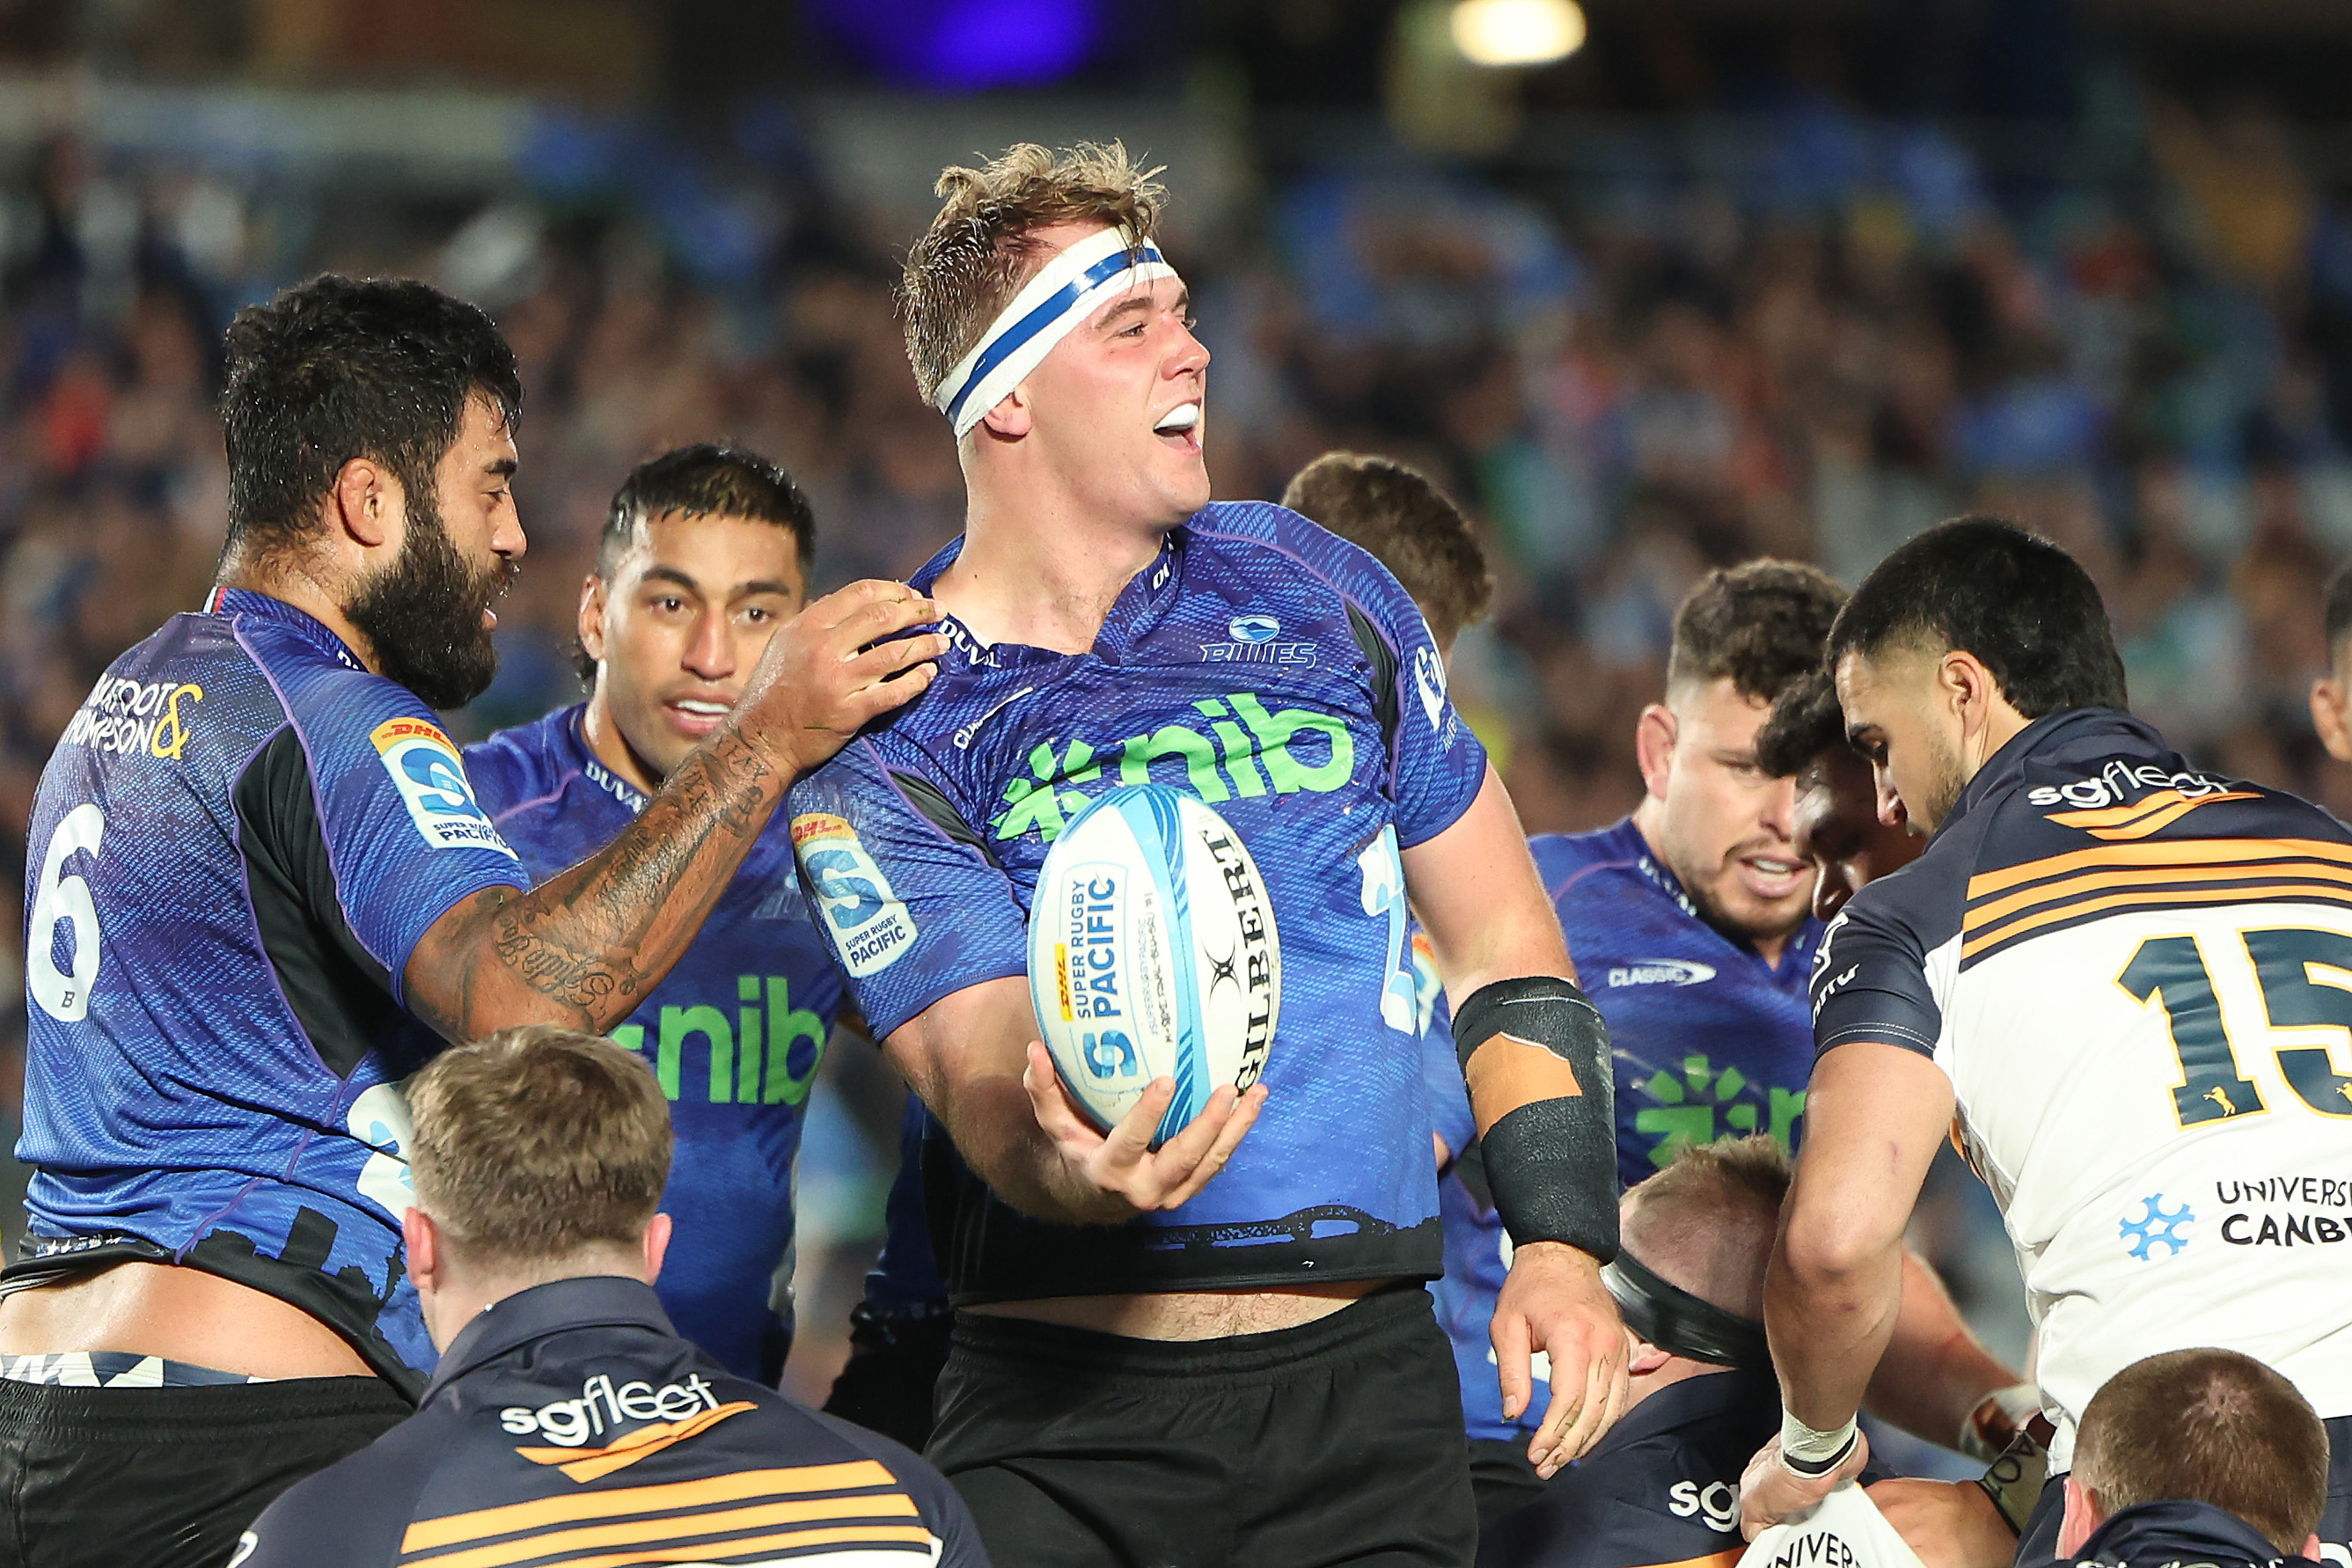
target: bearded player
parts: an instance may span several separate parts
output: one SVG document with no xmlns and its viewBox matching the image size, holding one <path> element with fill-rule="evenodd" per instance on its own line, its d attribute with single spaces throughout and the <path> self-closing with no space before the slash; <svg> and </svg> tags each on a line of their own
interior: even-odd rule
<svg viewBox="0 0 2352 1568">
<path fill-rule="evenodd" d="M 993 1556 L 1022 1563 L 1467 1562 L 1475 1535 L 1451 1356 L 1419 1283 L 1441 1265 L 1406 921 L 1410 896 L 1448 988 L 1494 1188 L 1520 1245 L 1495 1328 L 1507 1370 L 1544 1349 L 1570 1373 L 1536 1442 L 1538 1463 L 1564 1463 L 1608 1425 L 1622 1396 L 1623 1331 L 1597 1275 L 1616 1242 L 1604 1037 L 1570 968 L 1507 798 L 1446 698 L 1441 662 L 1412 602 L 1372 558 L 1278 507 L 1211 504 L 1202 446 L 1207 355 L 1191 331 L 1185 288 L 1151 241 L 1161 194 L 1115 149 L 1023 149 L 941 180 L 942 211 L 908 256 L 902 302 L 918 382 L 954 427 L 969 494 L 966 534 L 916 575 L 937 591 L 951 647 L 939 689 L 898 722 L 869 731 L 789 803 L 801 861 L 862 1010 L 959 1159 L 929 1193 L 945 1285 L 960 1309 L 929 1453 L 970 1500 Z M 1266 868 L 1285 957 L 1283 1023 L 1258 1085 L 1220 1089 L 1193 1122 L 1155 1151 L 1148 1144 L 1175 1086 L 1161 1079 L 1108 1135 L 1078 1116 L 1036 1035 L 1025 973 L 1026 900 L 1048 845 L 1090 797 L 1144 778 L 1184 787 L 1224 816 Z"/>
<path fill-rule="evenodd" d="M 588 699 L 467 749 L 467 764 L 482 805 L 534 881 L 557 874 L 622 833 L 676 768 L 728 718 L 775 630 L 803 607 L 814 547 L 814 514 L 793 481 L 767 459 L 740 450 L 699 444 L 665 453 L 633 470 L 613 499 L 594 572 L 583 582 L 578 626 Z M 772 819 L 681 959 L 609 1034 L 654 1063 L 677 1139 L 662 1208 L 679 1226 L 656 1289 L 675 1327 L 739 1376 L 773 1385 L 789 1348 L 790 1327 L 771 1296 L 793 1234 L 793 1173 L 809 1094 L 844 988 L 795 886 L 787 829 Z"/>
</svg>

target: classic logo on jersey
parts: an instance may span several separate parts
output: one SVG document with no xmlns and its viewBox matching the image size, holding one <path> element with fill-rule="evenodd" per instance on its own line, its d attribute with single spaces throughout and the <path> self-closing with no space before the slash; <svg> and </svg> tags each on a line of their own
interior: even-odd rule
<svg viewBox="0 0 2352 1568">
<path fill-rule="evenodd" d="M 1627 964 L 1613 966 L 1607 971 L 1606 983 L 1612 987 L 1666 984 L 1680 986 L 1702 984 L 1714 979 L 1717 972 L 1711 966 L 1699 962 L 1670 959 L 1633 960 Z"/>
<path fill-rule="evenodd" d="M 2117 759 L 2095 774 L 2060 785 L 2040 785 L 2027 792 L 2028 804 L 2041 808 L 2070 808 L 2048 811 L 2049 820 L 2105 840 L 2129 840 L 2150 837 L 2200 806 L 2221 801 L 2259 799 L 2258 793 L 2232 789 L 2229 780 L 2191 771 L 2171 772 L 2158 766 Z"/>
<path fill-rule="evenodd" d="M 1316 662 L 1316 649 L 1313 642 L 1278 642 L 1281 623 L 1273 616 L 1252 614 L 1234 616 L 1228 623 L 1229 641 L 1201 644 L 1204 662 L 1265 663 L 1289 666 L 1313 666 Z"/>
<path fill-rule="evenodd" d="M 189 739 L 195 706 L 204 700 L 204 689 L 196 683 L 174 681 L 142 682 L 110 676 L 100 679 L 66 729 L 60 742 L 116 754 L 143 753 L 168 760 L 179 760 Z"/>
<path fill-rule="evenodd" d="M 2216 1201 L 2233 1211 L 2224 1215 L 2217 1231 L 2222 1241 L 2231 1246 L 2292 1247 L 2343 1243 L 2352 1237 L 2352 1182 L 2337 1177 L 2285 1175 L 2214 1183 Z M 2259 1212 L 2269 1205 L 2282 1205 L 2272 1212 Z M 2334 1215 L 2311 1211 L 2334 1208 Z"/>
<path fill-rule="evenodd" d="M 919 931 L 917 922 L 846 819 L 831 813 L 808 813 L 793 818 L 792 832 L 795 856 L 823 910 L 826 926 L 842 963 L 852 976 L 863 978 L 885 970 L 910 951 Z"/>
<path fill-rule="evenodd" d="M 477 802 L 456 746 L 437 726 L 418 718 L 394 718 L 375 727 L 370 737 L 420 835 L 435 848 L 488 848 L 518 859 Z"/>
<path fill-rule="evenodd" d="M 2183 1233 L 2198 1217 L 2186 1201 L 2168 1207 L 2160 1192 L 2143 1198 L 2136 1206 L 2140 1213 L 2137 1220 L 2128 1214 L 2119 1221 L 2119 1233 L 2129 1257 L 2145 1261 L 2168 1258 L 2185 1250 L 2189 1242 Z"/>
<path fill-rule="evenodd" d="M 1005 806 L 990 824 L 995 839 L 1012 841 L 1033 830 L 1049 846 L 1088 803 L 1091 795 L 1078 786 L 1150 783 L 1157 763 L 1164 783 L 1180 784 L 1205 804 L 1219 805 L 1232 798 L 1339 791 L 1350 780 L 1355 759 L 1354 742 L 1342 718 L 1304 707 L 1268 710 L 1255 693 L 1238 692 L 1197 700 L 1191 707 L 1205 720 L 1205 728 L 1170 722 L 1149 733 L 1103 741 L 1047 739 L 1028 754 L 1029 776 L 1011 779 L 1001 792 Z M 1181 779 L 1173 776 L 1175 763 L 1181 763 Z"/>
</svg>

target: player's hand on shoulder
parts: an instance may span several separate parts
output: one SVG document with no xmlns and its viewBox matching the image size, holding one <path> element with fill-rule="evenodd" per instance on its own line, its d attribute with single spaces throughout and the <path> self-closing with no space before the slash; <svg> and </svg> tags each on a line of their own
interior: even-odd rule
<svg viewBox="0 0 2352 1568">
<path fill-rule="evenodd" d="M 1516 1419 L 1531 1399 L 1531 1355 L 1540 1351 L 1549 1358 L 1551 1398 L 1541 1426 L 1529 1447 L 1528 1458 L 1546 1479 L 1590 1449 L 1623 1413 L 1628 1396 L 1628 1342 L 1618 1307 L 1601 1280 L 1599 1261 L 1580 1249 L 1558 1241 L 1533 1241 L 1516 1247 L 1490 1328 L 1506 1419 Z"/>
<path fill-rule="evenodd" d="M 935 661 L 950 645 L 938 632 L 879 640 L 940 618 L 937 603 L 904 584 L 866 579 L 814 601 L 774 633 L 736 709 L 736 731 L 790 773 L 804 773 L 832 757 L 866 722 L 920 695 L 936 674 Z"/>
<path fill-rule="evenodd" d="M 1060 1160 L 1067 1198 L 1081 1216 L 1095 1223 L 1116 1224 L 1150 1211 L 1175 1209 L 1199 1193 L 1223 1166 L 1256 1117 L 1267 1092 L 1263 1082 L 1239 1094 L 1229 1085 L 1216 1089 L 1205 1108 L 1182 1130 L 1154 1151 L 1150 1142 L 1175 1093 L 1173 1079 L 1158 1078 L 1107 1133 L 1096 1131 L 1073 1103 L 1043 1042 L 1030 1043 L 1023 1079 L 1040 1127 Z"/>
<path fill-rule="evenodd" d="M 1954 1482 L 1895 1478 L 1866 1488 L 1870 1500 L 1927 1568 L 2008 1568 L 2016 1556 L 2018 1538 L 1983 1488 L 1971 1481 Z"/>
<path fill-rule="evenodd" d="M 1805 1515 L 1835 1488 L 1859 1475 L 1868 1461 L 1869 1447 L 1866 1436 L 1857 1433 L 1852 1451 L 1836 1468 L 1818 1477 L 1801 1477 L 1789 1468 L 1781 1459 L 1780 1436 L 1776 1435 L 1751 1458 L 1743 1475 L 1740 1496 L 1740 1525 L 1744 1539 L 1752 1541 L 1766 1529 Z"/>
</svg>

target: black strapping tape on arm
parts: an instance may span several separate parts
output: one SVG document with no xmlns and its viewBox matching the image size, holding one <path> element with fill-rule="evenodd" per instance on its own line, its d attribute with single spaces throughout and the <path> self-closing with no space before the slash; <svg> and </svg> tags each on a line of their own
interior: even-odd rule
<svg viewBox="0 0 2352 1568">
<path fill-rule="evenodd" d="M 1465 1070 L 1477 1050 L 1498 1034 L 1542 1049 L 1570 1066 L 1582 1093 L 1533 1101 L 1511 1110 L 1481 1134 L 1479 1142 L 1497 1212 L 1516 1246 L 1536 1241 L 1563 1241 L 1605 1263 L 1618 1253 L 1618 1198 L 1612 1067 L 1606 1026 L 1598 1011 L 1575 984 L 1559 977 L 1532 977 L 1495 982 L 1477 990 L 1454 1013 L 1453 1032 Z"/>
<path fill-rule="evenodd" d="M 1768 1371 L 1772 1365 L 1764 1323 L 1714 1305 L 1655 1275 L 1626 1251 L 1622 1251 L 1601 1271 L 1602 1281 L 1618 1304 L 1626 1324 L 1645 1342 L 1675 1354 L 1715 1365 Z"/>
</svg>

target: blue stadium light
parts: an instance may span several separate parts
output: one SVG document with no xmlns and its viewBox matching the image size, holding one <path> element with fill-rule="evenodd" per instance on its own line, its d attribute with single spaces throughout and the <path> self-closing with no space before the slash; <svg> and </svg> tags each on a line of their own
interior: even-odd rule
<svg viewBox="0 0 2352 1568">
<path fill-rule="evenodd" d="M 1051 85 L 1082 67 L 1099 37 L 1098 0 L 806 0 L 809 14 L 875 71 L 901 84 L 951 91 Z"/>
</svg>

